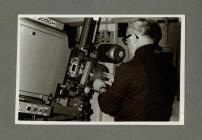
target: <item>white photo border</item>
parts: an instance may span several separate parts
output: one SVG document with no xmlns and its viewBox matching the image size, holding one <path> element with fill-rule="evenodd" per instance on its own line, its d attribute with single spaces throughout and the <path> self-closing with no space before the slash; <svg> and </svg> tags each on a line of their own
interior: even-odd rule
<svg viewBox="0 0 202 140">
<path fill-rule="evenodd" d="M 17 56 L 16 77 L 16 87 L 15 114 L 15 124 L 32 125 L 184 125 L 185 102 L 185 14 L 160 14 L 156 15 L 150 14 L 147 15 L 141 14 L 136 15 L 132 14 L 126 14 L 128 15 L 120 14 L 116 14 L 110 15 L 112 14 L 106 14 L 102 15 L 96 14 L 75 15 L 68 15 L 64 14 L 58 15 L 50 14 L 24 14 L 22 15 L 18 15 L 17 44 Z M 99 122 L 94 121 L 90 122 L 60 121 L 19 121 L 18 118 L 19 98 L 19 93 L 20 63 L 20 48 L 19 50 L 20 44 L 20 30 L 19 28 L 20 18 L 33 18 L 38 16 L 43 17 L 70 18 L 78 18 L 91 17 L 95 18 L 104 17 L 123 17 L 133 17 L 137 18 L 148 17 L 146 18 L 152 17 L 156 18 L 167 17 L 176 17 L 180 18 L 181 22 L 181 40 L 180 45 L 181 43 L 180 52 L 180 102 L 179 117 L 179 121 L 159 122 L 140 122 L 136 121 L 132 122 Z"/>
</svg>

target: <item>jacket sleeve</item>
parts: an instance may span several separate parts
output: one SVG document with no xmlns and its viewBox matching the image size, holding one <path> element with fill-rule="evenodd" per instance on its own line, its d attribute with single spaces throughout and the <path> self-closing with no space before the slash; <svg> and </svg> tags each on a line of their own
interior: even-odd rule
<svg viewBox="0 0 202 140">
<path fill-rule="evenodd" d="M 129 82 L 128 75 L 129 75 L 126 70 L 128 70 L 125 68 L 120 66 L 117 70 L 115 74 L 115 78 L 113 83 L 111 87 L 105 92 L 100 94 L 98 97 L 98 101 L 101 111 L 112 116 L 116 115 L 120 109 L 121 108 L 121 104 L 123 100 L 125 95 L 127 92 L 127 87 Z"/>
</svg>

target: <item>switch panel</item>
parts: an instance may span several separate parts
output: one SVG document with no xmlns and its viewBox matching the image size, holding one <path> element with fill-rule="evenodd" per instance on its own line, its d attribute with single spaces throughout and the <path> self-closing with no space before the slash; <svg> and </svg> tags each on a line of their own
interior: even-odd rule
<svg viewBox="0 0 202 140">
<path fill-rule="evenodd" d="M 46 105 L 32 104 L 34 103 L 22 102 L 20 100 L 19 105 L 19 111 L 20 113 L 24 113 L 36 115 L 49 116 L 50 116 L 52 108 L 51 107 L 51 106 Z"/>
</svg>

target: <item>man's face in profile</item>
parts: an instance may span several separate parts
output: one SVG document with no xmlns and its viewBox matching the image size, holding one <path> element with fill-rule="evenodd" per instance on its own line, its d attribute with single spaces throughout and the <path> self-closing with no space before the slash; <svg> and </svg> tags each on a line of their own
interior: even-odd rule
<svg viewBox="0 0 202 140">
<path fill-rule="evenodd" d="M 129 37 L 125 40 L 127 44 L 127 46 L 129 50 L 129 59 L 132 59 L 134 56 L 134 54 L 137 48 L 137 39 L 135 34 L 132 28 L 128 28 L 127 33 L 126 31 L 126 36 L 127 36 Z"/>
</svg>

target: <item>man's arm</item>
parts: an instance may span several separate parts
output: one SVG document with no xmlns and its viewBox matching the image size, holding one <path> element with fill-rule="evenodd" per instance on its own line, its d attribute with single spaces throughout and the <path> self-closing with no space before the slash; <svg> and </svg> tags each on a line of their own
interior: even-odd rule
<svg viewBox="0 0 202 140">
<path fill-rule="evenodd" d="M 122 67 L 122 68 L 117 69 L 117 71 L 115 75 L 114 81 L 112 85 L 106 92 L 102 93 L 98 96 L 98 101 L 100 108 L 104 113 L 114 116 L 116 114 L 117 114 L 121 107 L 122 102 L 127 92 L 127 88 L 129 84 L 129 75 L 126 71 L 126 68 Z"/>
</svg>

